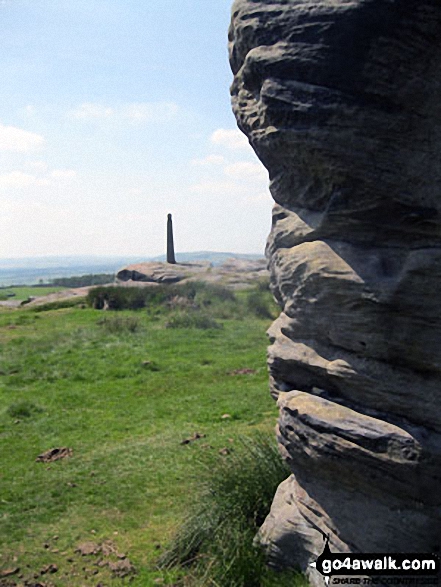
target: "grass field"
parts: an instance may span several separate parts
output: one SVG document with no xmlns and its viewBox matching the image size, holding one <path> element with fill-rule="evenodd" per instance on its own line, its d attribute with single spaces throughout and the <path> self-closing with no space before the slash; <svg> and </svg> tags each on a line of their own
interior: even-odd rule
<svg viewBox="0 0 441 587">
<path fill-rule="evenodd" d="M 5 300 L 15 300 L 20 301 L 25 300 L 31 297 L 36 297 L 43 296 L 63 290 L 64 288 L 57 286 L 38 287 L 34 286 L 21 286 L 15 287 L 0 288 L 0 301 Z M 14 294 L 13 296 L 9 294 Z"/>
<path fill-rule="evenodd" d="M 0 311 L 0 569 L 12 575 L 0 580 L 0 585 L 115 586 L 129 584 L 140 587 L 177 584 L 179 572 L 158 571 L 155 563 L 198 494 L 198 488 L 204 472 L 237 448 L 238 440 L 257 431 L 273 431 L 277 408 L 268 393 L 265 360 L 267 320 L 250 316 L 220 320 L 221 328 L 166 328 L 167 313 L 140 311 L 104 312 L 87 308 L 69 308 L 36 313 L 29 309 Z M 54 447 L 69 447 L 71 455 L 54 462 L 36 462 L 37 456 Z M 197 432 L 204 437 L 183 444 Z"/>
</svg>

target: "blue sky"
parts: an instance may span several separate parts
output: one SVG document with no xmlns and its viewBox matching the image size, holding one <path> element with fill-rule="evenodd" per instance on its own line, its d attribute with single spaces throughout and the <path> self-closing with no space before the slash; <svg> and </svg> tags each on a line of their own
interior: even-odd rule
<svg viewBox="0 0 441 587">
<path fill-rule="evenodd" d="M 2 81 L 0 96 L 0 257 L 59 255 L 157 255 L 164 251 L 166 213 L 173 212 L 176 248 L 182 251 L 208 250 L 262 253 L 270 224 L 271 203 L 266 172 L 237 128 L 230 108 L 229 88 L 232 78 L 227 59 L 227 37 L 231 0 L 0 0 L 0 74 Z"/>
</svg>

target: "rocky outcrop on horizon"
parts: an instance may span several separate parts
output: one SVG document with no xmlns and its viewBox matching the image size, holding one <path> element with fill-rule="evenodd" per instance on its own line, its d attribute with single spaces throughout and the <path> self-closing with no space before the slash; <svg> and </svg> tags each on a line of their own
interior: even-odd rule
<svg viewBox="0 0 441 587">
<path fill-rule="evenodd" d="M 260 532 L 260 539 L 275 567 L 299 565 L 305 571 L 323 550 L 324 536 L 329 535 L 332 552 L 441 552 L 441 320 L 439 294 L 441 287 L 441 124 L 441 5 L 436 0 L 236 0 L 233 5 L 229 50 L 234 79 L 231 90 L 233 109 L 240 128 L 269 172 L 271 193 L 276 203 L 267 248 L 273 292 L 283 311 L 270 330 L 269 361 L 271 392 L 280 405 L 277 439 L 293 473 L 279 488 L 270 514 Z M 311 582 L 321 586 L 323 577 L 309 568 Z"/>
<path fill-rule="evenodd" d="M 225 261 L 220 265 L 214 266 L 209 262 L 189 263 L 177 263 L 173 264 L 149 262 L 133 264 L 121 269 L 117 274 L 117 280 L 118 284 L 138 285 L 169 284 L 190 281 L 202 281 L 219 284 L 234 289 L 245 289 L 261 280 L 268 279 L 267 263 L 265 259 L 255 260 L 232 258 Z"/>
<path fill-rule="evenodd" d="M 196 281 L 200 281 L 225 287 L 232 290 L 245 290 L 259 285 L 268 283 L 269 273 L 266 259 L 229 258 L 221 264 L 213 265 L 209 261 L 194 263 L 179 263 L 173 264 L 158 262 L 143 262 L 129 265 L 121 269 L 112 283 L 105 284 L 105 287 L 154 287 Z M 0 302 L 0 307 L 17 308 L 25 306 L 30 308 L 77 298 L 85 298 L 90 290 L 100 286 L 89 286 L 85 287 L 65 289 L 58 292 L 16 301 L 12 299 Z M 34 292 L 38 295 L 38 287 Z"/>
</svg>

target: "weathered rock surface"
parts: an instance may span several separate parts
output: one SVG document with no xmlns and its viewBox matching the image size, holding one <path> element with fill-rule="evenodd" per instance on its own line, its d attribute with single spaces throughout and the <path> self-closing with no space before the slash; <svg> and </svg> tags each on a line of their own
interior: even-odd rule
<svg viewBox="0 0 441 587">
<path fill-rule="evenodd" d="M 237 121 L 270 174 L 270 189 L 276 203 L 267 247 L 273 292 L 283 311 L 270 330 L 269 368 L 272 395 L 279 401 L 278 441 L 294 473 L 278 490 L 271 512 L 259 536 L 275 566 L 300 565 L 304 570 L 323 550 L 323 534 L 329 534 L 331 550 L 341 552 L 439 552 L 441 547 L 441 253 L 441 4 L 435 0 L 235 0 L 230 31 L 230 61 L 234 76 L 232 102 Z M 316 573 L 310 577 L 318 585 L 322 578 Z"/>
<path fill-rule="evenodd" d="M 234 289 L 246 288 L 262 279 L 267 279 L 269 274 L 265 259 L 257 260 L 245 260 L 232 258 L 217 266 L 212 266 L 209 262 L 195 263 L 179 263 L 173 264 L 146 262 L 128 266 L 117 273 L 117 281 L 125 283 L 131 283 L 129 285 L 174 283 L 199 280 L 214 283 L 218 283 Z"/>
<path fill-rule="evenodd" d="M 76 298 L 84 298 L 88 293 L 94 286 L 87 286 L 85 287 L 62 290 L 61 291 L 41 296 L 37 296 L 24 301 L 20 302 L 20 306 L 32 307 L 69 300 L 73 300 Z"/>
<path fill-rule="evenodd" d="M 117 274 L 117 279 L 121 281 L 133 281 L 157 283 L 176 283 L 182 281 L 187 278 L 206 272 L 210 266 L 210 263 L 174 264 L 155 262 L 146 262 L 131 265 L 120 270 Z"/>
</svg>

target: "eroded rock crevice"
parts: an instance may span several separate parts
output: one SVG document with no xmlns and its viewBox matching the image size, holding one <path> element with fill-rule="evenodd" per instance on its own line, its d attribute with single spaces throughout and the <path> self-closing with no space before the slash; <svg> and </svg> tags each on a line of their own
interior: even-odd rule
<svg viewBox="0 0 441 587">
<path fill-rule="evenodd" d="M 278 442 L 294 474 L 279 487 L 272 510 L 259 535 L 274 566 L 300 565 L 304 571 L 323 549 L 323 534 L 329 534 L 331 550 L 342 552 L 439 552 L 441 548 L 441 326 L 439 293 L 441 284 L 441 6 L 437 0 L 284 0 L 235 0 L 229 37 L 233 75 L 232 102 L 237 121 L 270 174 L 270 189 L 276 203 L 267 249 L 273 292 L 283 312 L 270 329 L 269 365 L 271 394 L 279 403 Z M 320 585 L 321 577 L 311 574 L 311 580 Z"/>
</svg>

